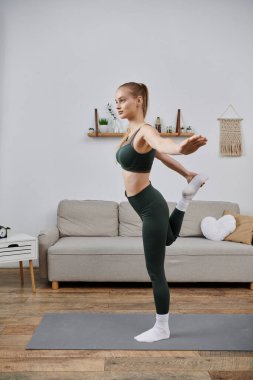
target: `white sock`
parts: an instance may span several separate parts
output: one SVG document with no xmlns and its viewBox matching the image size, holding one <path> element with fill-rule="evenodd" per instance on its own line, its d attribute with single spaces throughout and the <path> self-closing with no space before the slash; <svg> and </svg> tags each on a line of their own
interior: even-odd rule
<svg viewBox="0 0 253 380">
<path fill-rule="evenodd" d="M 208 176 L 203 173 L 201 173 L 197 175 L 193 177 L 193 178 L 187 186 L 183 191 L 181 200 L 177 203 L 176 208 L 182 211 L 186 211 L 187 208 L 190 202 L 196 194 L 199 189 L 200 189 L 201 185 L 205 183 L 205 182 L 208 178 Z"/>
<path fill-rule="evenodd" d="M 165 314 L 157 314 L 156 312 L 156 322 L 154 326 L 150 329 L 144 332 L 139 335 L 134 337 L 137 341 L 142 342 L 152 342 L 164 339 L 168 339 L 170 337 L 169 322 L 169 313 Z"/>
<path fill-rule="evenodd" d="M 183 197 L 182 197 L 178 203 L 177 203 L 176 207 L 177 209 L 185 212 L 190 202 L 190 200 L 188 200 Z"/>
</svg>

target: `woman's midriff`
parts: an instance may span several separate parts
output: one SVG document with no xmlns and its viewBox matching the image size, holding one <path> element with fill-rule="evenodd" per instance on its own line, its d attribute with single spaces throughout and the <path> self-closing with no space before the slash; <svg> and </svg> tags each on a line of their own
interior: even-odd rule
<svg viewBox="0 0 253 380">
<path fill-rule="evenodd" d="M 131 196 L 135 195 L 145 188 L 150 183 L 149 176 L 150 173 L 139 173 L 131 172 L 124 170 L 122 171 L 123 175 L 124 183 L 127 196 Z"/>
</svg>

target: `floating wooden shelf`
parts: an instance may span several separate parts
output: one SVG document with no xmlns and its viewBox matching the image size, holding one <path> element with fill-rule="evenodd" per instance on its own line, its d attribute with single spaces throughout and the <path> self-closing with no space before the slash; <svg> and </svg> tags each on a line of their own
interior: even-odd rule
<svg viewBox="0 0 253 380">
<path fill-rule="evenodd" d="M 90 132 L 86 134 L 90 137 L 122 137 L 126 134 L 124 133 L 104 133 L 98 132 L 96 135 L 96 132 Z M 192 133 L 181 133 L 179 134 L 174 132 L 172 133 L 162 132 L 161 131 L 160 136 L 175 137 L 189 137 L 195 135 Z"/>
<path fill-rule="evenodd" d="M 98 123 L 98 112 L 96 108 L 95 109 L 95 131 L 93 132 L 89 132 L 86 134 L 90 137 L 123 137 L 126 133 L 127 132 L 121 133 L 113 133 L 111 132 L 107 133 L 103 133 L 99 132 Z M 189 137 L 194 135 L 194 133 L 189 133 L 183 132 L 182 134 L 179 128 L 180 128 L 180 124 L 178 120 L 180 120 L 180 110 L 178 110 L 179 114 L 178 113 L 177 127 L 177 131 L 175 132 L 170 133 L 168 132 L 162 132 L 161 131 L 160 136 L 181 137 Z"/>
</svg>

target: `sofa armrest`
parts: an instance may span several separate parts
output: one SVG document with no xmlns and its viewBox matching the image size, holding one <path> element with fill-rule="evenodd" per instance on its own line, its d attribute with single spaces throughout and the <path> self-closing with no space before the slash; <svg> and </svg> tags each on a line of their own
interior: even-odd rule
<svg viewBox="0 0 253 380">
<path fill-rule="evenodd" d="M 39 268 L 40 278 L 43 279 L 48 279 L 48 267 L 47 254 L 48 248 L 56 243 L 59 239 L 59 231 L 57 227 L 56 226 L 49 229 L 40 231 L 38 236 L 39 252 Z"/>
</svg>

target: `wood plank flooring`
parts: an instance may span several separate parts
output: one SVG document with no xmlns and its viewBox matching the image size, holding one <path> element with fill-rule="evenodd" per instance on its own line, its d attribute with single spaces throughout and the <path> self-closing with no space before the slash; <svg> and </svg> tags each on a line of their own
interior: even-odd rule
<svg viewBox="0 0 253 380">
<path fill-rule="evenodd" d="M 42 380 L 46 379 L 77 380 L 171 380 L 253 380 L 253 352 L 221 351 L 156 351 L 94 350 L 24 350 L 27 344 L 45 312 L 91 311 L 112 312 L 139 312 L 155 313 L 151 283 L 86 283 L 78 282 L 60 283 L 60 288 L 52 291 L 50 282 L 40 280 L 38 269 L 35 267 L 36 293 L 32 293 L 30 276 L 28 268 L 24 268 L 24 286 L 20 287 L 19 269 L 13 269 L 1 268 L 0 273 L 0 379 L 9 380 Z M 170 313 L 253 313 L 253 291 L 249 289 L 249 284 L 208 284 L 177 284 L 170 284 L 171 300 Z"/>
</svg>

